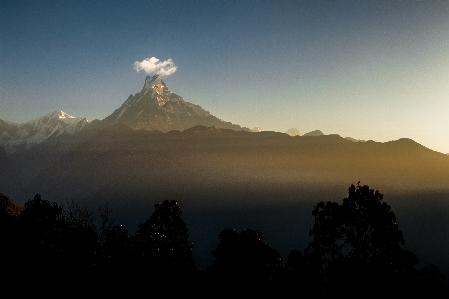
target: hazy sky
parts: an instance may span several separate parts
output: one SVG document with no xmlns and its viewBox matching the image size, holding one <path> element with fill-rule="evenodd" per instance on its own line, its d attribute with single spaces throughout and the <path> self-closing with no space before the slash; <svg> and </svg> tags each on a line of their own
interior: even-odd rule
<svg viewBox="0 0 449 299">
<path fill-rule="evenodd" d="M 82 116 L 90 120 L 105 118 L 123 103 L 129 95 L 140 91 L 144 83 L 145 71 L 137 72 L 133 64 L 155 56 L 161 63 L 170 59 L 175 71 L 166 71 L 163 79 L 172 91 L 182 96 L 185 100 L 199 105 L 221 119 L 251 128 L 258 126 L 265 130 L 284 132 L 291 127 L 297 127 L 302 134 L 319 128 L 325 134 L 334 133 L 359 139 L 386 142 L 404 137 L 410 138 L 434 150 L 449 154 L 449 1 L 157 1 L 2 1 L 0 7 L 0 119 L 19 123 L 39 117 L 55 110 L 62 110 L 74 116 Z"/>
</svg>

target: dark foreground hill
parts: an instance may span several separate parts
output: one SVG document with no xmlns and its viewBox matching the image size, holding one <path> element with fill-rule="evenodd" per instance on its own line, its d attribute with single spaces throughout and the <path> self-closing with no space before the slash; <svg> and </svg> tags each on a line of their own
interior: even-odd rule
<svg viewBox="0 0 449 299">
<path fill-rule="evenodd" d="M 32 150 L 1 158 L 8 167 L 8 184 L 0 183 L 2 192 L 22 204 L 39 192 L 46 199 L 63 203 L 67 200 L 74 200 L 95 208 L 108 202 L 114 211 L 117 219 L 132 231 L 147 218 L 154 204 L 166 199 L 176 199 L 183 208 L 186 221 L 189 226 L 197 255 L 207 256 L 216 244 L 218 231 L 228 227 L 260 229 L 265 232 L 268 242 L 283 254 L 294 248 L 303 249 L 308 242 L 307 229 L 311 225 L 313 205 L 320 200 L 338 201 L 346 195 L 348 186 L 359 181 L 381 191 L 396 212 L 401 223 L 410 245 L 425 251 L 423 257 L 438 264 L 444 257 L 438 252 L 449 252 L 449 231 L 445 218 L 449 209 L 449 156 L 430 150 L 411 140 L 405 139 L 384 143 L 368 142 L 356 143 L 336 135 L 290 137 L 286 134 L 271 132 L 255 133 L 200 126 L 185 130 L 162 133 L 158 131 L 134 130 L 122 124 L 117 124 L 72 143 L 60 141 L 60 147 L 43 143 Z M 420 245 L 421 238 L 426 238 L 428 246 Z M 419 231 L 420 227 L 426 227 L 426 233 Z M 429 252 L 429 246 L 439 247 Z M 208 262 L 198 261 L 200 267 Z"/>
</svg>

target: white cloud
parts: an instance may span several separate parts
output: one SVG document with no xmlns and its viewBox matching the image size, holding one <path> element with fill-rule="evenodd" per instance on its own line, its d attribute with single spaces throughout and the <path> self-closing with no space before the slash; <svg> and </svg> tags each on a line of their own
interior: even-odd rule
<svg viewBox="0 0 449 299">
<path fill-rule="evenodd" d="M 157 74 L 163 76 L 168 76 L 172 74 L 177 71 L 177 66 L 175 66 L 172 59 L 171 58 L 161 62 L 160 61 L 159 59 L 155 57 L 150 57 L 152 58 L 147 58 L 139 62 L 140 61 L 135 61 L 133 65 L 134 65 L 134 69 L 138 72 L 142 70 L 146 72 L 148 74 Z"/>
</svg>

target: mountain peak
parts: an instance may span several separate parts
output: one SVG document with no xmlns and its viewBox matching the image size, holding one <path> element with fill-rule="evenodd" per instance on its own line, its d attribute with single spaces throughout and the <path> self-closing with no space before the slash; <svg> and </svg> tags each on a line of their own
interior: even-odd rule
<svg viewBox="0 0 449 299">
<path fill-rule="evenodd" d="M 88 120 L 84 118 L 72 116 L 60 110 L 57 110 L 36 119 L 20 124 L 12 124 L 8 125 L 0 122 L 2 131 L 0 133 L 3 138 L 0 141 L 0 147 L 4 148 L 6 152 L 11 153 L 21 148 L 30 148 L 32 145 L 37 144 L 51 137 L 56 137 L 64 133 L 71 135 L 80 131 L 88 122 Z"/>
<path fill-rule="evenodd" d="M 146 77 L 144 86 L 143 90 L 145 94 L 151 90 L 153 91 L 152 97 L 153 96 L 157 94 L 157 95 L 161 95 L 161 96 L 168 92 L 169 92 L 168 88 L 164 81 L 163 81 L 159 75 L 154 75 L 153 77 L 149 76 Z"/>
<path fill-rule="evenodd" d="M 61 110 L 57 110 L 55 111 L 47 114 L 37 119 L 27 122 L 27 124 L 46 124 L 53 121 L 53 122 L 57 121 L 70 125 L 77 125 L 80 123 L 87 123 L 88 121 L 87 119 L 80 117 L 75 117 Z"/>
<path fill-rule="evenodd" d="M 300 131 L 296 128 L 293 127 L 289 129 L 286 131 L 286 135 L 287 134 L 291 136 L 301 136 Z"/>
<path fill-rule="evenodd" d="M 225 122 L 212 115 L 197 105 L 184 101 L 182 97 L 170 91 L 165 83 L 158 74 L 153 76 L 146 76 L 144 85 L 141 91 L 133 95 L 131 94 L 121 107 L 117 109 L 110 115 L 103 120 L 103 126 L 119 123 L 123 123 L 133 129 L 137 129 L 158 130 L 162 132 L 167 132 L 173 130 L 184 130 L 197 125 L 203 125 L 208 127 L 217 126 L 227 129 L 242 130 L 240 126 Z"/>
<path fill-rule="evenodd" d="M 44 117 L 54 118 L 63 119 L 70 119 L 75 118 L 75 117 L 68 114 L 61 110 L 57 110 L 55 111 L 45 115 Z"/>
</svg>

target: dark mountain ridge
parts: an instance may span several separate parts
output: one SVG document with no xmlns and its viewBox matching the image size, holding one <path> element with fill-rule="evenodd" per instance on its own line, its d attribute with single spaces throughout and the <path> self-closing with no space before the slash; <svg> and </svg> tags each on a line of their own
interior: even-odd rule
<svg viewBox="0 0 449 299">
<path fill-rule="evenodd" d="M 307 182 L 311 184 L 326 181 L 338 184 L 356 180 L 370 181 L 377 185 L 405 190 L 418 189 L 449 189 L 449 156 L 430 150 L 411 140 L 405 139 L 384 143 L 373 142 L 355 143 L 336 135 L 310 136 L 290 136 L 284 133 L 270 132 L 253 133 L 212 127 L 196 126 L 184 131 L 172 131 L 165 133 L 158 131 L 134 130 L 123 124 L 117 124 L 99 131 L 91 136 L 70 145 L 67 140 L 60 139 L 60 146 L 43 143 L 32 153 L 22 152 L 10 157 L 17 166 L 17 175 L 25 184 L 18 184 L 33 190 L 41 186 L 41 193 L 68 198 L 79 197 L 78 188 L 89 194 L 106 193 L 117 188 L 116 184 L 134 186 L 132 191 L 141 190 L 143 195 L 171 184 L 173 190 L 195 189 L 199 194 L 205 186 L 226 185 L 231 189 L 243 187 L 246 181 L 258 186 L 271 182 L 273 189 L 278 184 Z M 93 200 L 89 195 L 85 200 Z"/>
</svg>

